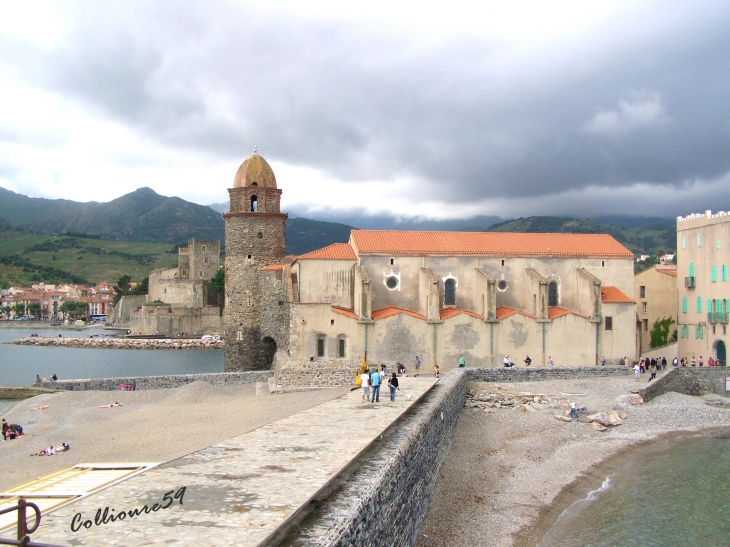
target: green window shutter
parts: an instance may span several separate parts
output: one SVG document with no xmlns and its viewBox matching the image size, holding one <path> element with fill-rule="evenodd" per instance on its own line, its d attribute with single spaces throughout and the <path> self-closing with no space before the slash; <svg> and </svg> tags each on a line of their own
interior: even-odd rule
<svg viewBox="0 0 730 547">
<path fill-rule="evenodd" d="M 710 313 L 713 311 L 712 302 L 709 298 L 707 301 L 707 312 Z"/>
<path fill-rule="evenodd" d="M 685 249 L 686 249 L 686 236 L 682 236 L 682 248 Z"/>
<path fill-rule="evenodd" d="M 697 298 L 697 312 L 700 313 L 702 312 L 702 299 L 699 295 Z"/>
<path fill-rule="evenodd" d="M 721 281 L 727 281 L 727 267 L 726 265 L 722 265 L 721 270 Z"/>
<path fill-rule="evenodd" d="M 703 326 L 700 325 L 699 330 L 699 338 L 702 339 L 703 339 L 703 330 L 704 332 Z"/>
<path fill-rule="evenodd" d="M 694 338 L 697 339 L 698 337 L 698 328 L 696 325 L 694 328 Z"/>
<path fill-rule="evenodd" d="M 682 301 L 682 309 L 683 313 L 687 313 L 688 309 L 688 304 L 687 297 L 685 296 Z"/>
<path fill-rule="evenodd" d="M 695 268 L 694 263 L 690 263 L 689 268 L 689 277 L 694 277 L 695 275 Z"/>
<path fill-rule="evenodd" d="M 715 265 L 714 264 L 711 268 L 711 280 L 712 282 L 716 282 L 717 280 L 717 269 Z"/>
<path fill-rule="evenodd" d="M 697 247 L 701 247 L 701 234 L 697 234 Z"/>
<path fill-rule="evenodd" d="M 718 239 L 716 243 L 716 247 L 717 249 L 721 249 L 721 240 Z"/>
</svg>

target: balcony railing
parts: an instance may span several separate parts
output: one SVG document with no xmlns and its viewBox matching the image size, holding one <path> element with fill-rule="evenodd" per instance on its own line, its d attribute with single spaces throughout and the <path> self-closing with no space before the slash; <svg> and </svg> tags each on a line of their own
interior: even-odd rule
<svg viewBox="0 0 730 547">
<path fill-rule="evenodd" d="M 730 317 L 730 312 L 708 312 L 708 322 L 713 323 L 728 323 L 729 315 Z"/>
<path fill-rule="evenodd" d="M 695 288 L 695 277 L 693 276 L 691 277 L 685 277 L 685 287 L 688 288 Z"/>
</svg>

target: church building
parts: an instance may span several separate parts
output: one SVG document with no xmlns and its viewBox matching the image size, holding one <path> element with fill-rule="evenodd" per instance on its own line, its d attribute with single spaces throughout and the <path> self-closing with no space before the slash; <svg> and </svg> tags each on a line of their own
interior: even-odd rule
<svg viewBox="0 0 730 547">
<path fill-rule="evenodd" d="M 364 357 L 369 362 L 386 362 L 392 371 L 400 361 L 413 373 L 416 355 L 422 363 L 422 373 L 428 373 L 435 362 L 443 370 L 457 366 L 462 355 L 470 367 L 502 366 L 504 356 L 521 365 L 528 355 L 534 366 L 543 366 L 551 357 L 556 366 L 594 366 L 604 358 L 611 365 L 624 356 L 631 362 L 636 356 L 635 303 L 628 295 L 634 290 L 633 254 L 608 234 L 593 234 L 352 230 L 348 243 L 337 243 L 297 257 L 290 265 L 284 262 L 285 216 L 279 209 L 281 191 L 267 162 L 255 153 L 241 164 L 230 191 L 230 210 L 226 215 L 226 328 L 225 371 L 274 368 L 279 385 L 346 385 L 352 382 L 355 369 Z"/>
</svg>

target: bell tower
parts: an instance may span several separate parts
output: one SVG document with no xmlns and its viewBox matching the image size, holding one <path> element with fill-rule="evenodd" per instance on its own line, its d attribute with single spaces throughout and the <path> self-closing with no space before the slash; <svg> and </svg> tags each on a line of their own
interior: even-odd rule
<svg viewBox="0 0 730 547">
<path fill-rule="evenodd" d="M 285 233 L 287 214 L 280 213 L 280 198 L 282 191 L 277 188 L 275 176 L 269 164 L 254 149 L 254 153 L 241 164 L 234 179 L 233 187 L 228 190 L 230 198 L 229 212 L 223 215 L 225 224 L 225 310 L 224 314 L 225 330 L 224 366 L 225 372 L 267 369 L 271 364 L 265 355 L 272 350 L 263 342 L 261 328 L 262 310 L 262 297 L 259 276 L 260 268 L 284 262 L 285 253 Z"/>
</svg>

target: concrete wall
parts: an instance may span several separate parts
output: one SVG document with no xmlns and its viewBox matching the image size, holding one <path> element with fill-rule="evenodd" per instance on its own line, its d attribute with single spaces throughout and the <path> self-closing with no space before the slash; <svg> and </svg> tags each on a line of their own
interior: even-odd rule
<svg viewBox="0 0 730 547">
<path fill-rule="evenodd" d="M 35 387 L 60 390 L 79 391 L 99 390 L 104 391 L 117 391 L 122 383 L 126 385 L 136 380 L 136 390 L 147 390 L 173 388 L 198 381 L 202 381 L 217 385 L 236 385 L 260 382 L 268 382 L 268 378 L 274 374 L 270 371 L 251 371 L 249 372 L 214 373 L 183 375 L 155 376 L 127 377 L 91 379 L 63 380 L 54 382 L 48 381 L 34 384 Z"/>
<path fill-rule="evenodd" d="M 463 371 L 453 371 L 441 380 L 418 404 L 417 408 L 386 431 L 374 452 L 365 456 L 339 490 L 322 504 L 301 526 L 296 536 L 286 539 L 302 547 L 373 547 L 414 545 L 427 512 L 441 465 L 448 454 L 466 394 L 467 376 Z"/>
</svg>

